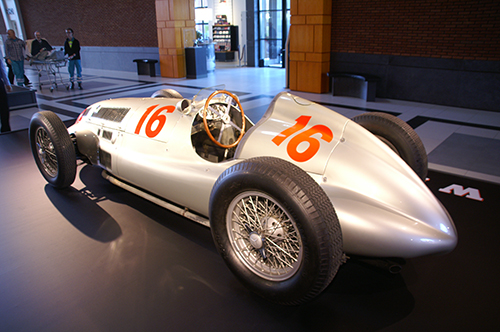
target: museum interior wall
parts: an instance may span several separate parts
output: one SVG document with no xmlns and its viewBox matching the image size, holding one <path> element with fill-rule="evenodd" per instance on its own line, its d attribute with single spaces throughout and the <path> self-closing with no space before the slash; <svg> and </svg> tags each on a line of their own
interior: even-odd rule
<svg viewBox="0 0 500 332">
<path fill-rule="evenodd" d="M 291 0 L 292 20 L 292 36 L 296 34 L 291 63 L 292 90 L 306 91 L 312 87 L 322 93 L 330 89 L 329 72 L 350 72 L 376 75 L 381 79 L 377 84 L 377 97 L 406 100 L 495 111 L 500 111 L 500 45 L 498 41 L 500 37 L 500 2 L 492 0 L 471 1 L 435 0 L 405 2 L 362 0 L 321 0 L 317 6 L 307 6 L 308 0 Z M 48 1 L 24 0 L 19 2 L 27 36 L 31 36 L 36 29 L 55 46 L 62 45 L 65 38 L 64 29 L 71 26 L 83 46 L 82 59 L 83 67 L 135 71 L 137 66 L 131 61 L 136 58 L 160 59 L 159 44 L 165 39 L 158 34 L 157 2 L 192 4 L 192 0 L 106 0 L 102 1 L 82 0 L 58 0 Z M 245 24 L 247 37 L 240 40 L 246 45 L 249 66 L 256 66 L 258 62 L 257 23 L 258 0 L 234 0 L 238 5 L 234 19 L 239 24 Z M 181 25 L 189 21 L 181 18 Z M 177 48 L 168 52 L 180 52 Z M 157 66 L 157 75 L 161 69 Z"/>
<path fill-rule="evenodd" d="M 437 1 L 407 1 L 335 0 L 332 7 L 331 62 L 331 70 L 339 72 L 360 72 L 378 76 L 382 79 L 377 85 L 377 97 L 389 98 L 495 111 L 500 111 L 500 20 L 500 2 L 492 0 L 470 1 L 443 0 Z"/>
<path fill-rule="evenodd" d="M 75 32 L 75 36 L 80 42 L 82 46 L 82 67 L 89 68 L 134 71 L 138 69 L 132 59 L 141 58 L 159 59 L 157 24 L 155 6 L 155 0 L 107 0 L 103 1 L 85 0 L 53 0 L 49 1 L 29 0 L 21 0 L 19 4 L 24 23 L 26 34 L 31 39 L 36 30 L 41 31 L 43 37 L 47 39 L 53 46 L 63 46 L 66 37 L 64 32 L 66 28 L 71 27 Z M 160 74 L 158 65 L 156 74 Z"/>
</svg>

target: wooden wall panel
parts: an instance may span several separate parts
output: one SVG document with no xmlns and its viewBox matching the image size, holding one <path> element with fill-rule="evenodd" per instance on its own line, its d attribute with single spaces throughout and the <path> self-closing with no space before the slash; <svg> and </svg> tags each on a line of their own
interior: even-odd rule
<svg viewBox="0 0 500 332">
<path fill-rule="evenodd" d="M 291 27 L 290 38 L 290 52 L 309 52 L 313 51 L 314 45 L 314 25 L 307 26 L 309 25 L 294 25 Z"/>
<path fill-rule="evenodd" d="M 325 13 L 330 16 L 332 8 L 332 0 L 316 0 L 312 1 L 308 0 L 297 0 L 298 11 L 297 9 L 299 15 L 325 15 Z"/>
<path fill-rule="evenodd" d="M 321 90 L 321 63 L 313 62 L 308 62 L 304 61 L 302 62 L 297 62 L 297 90 L 307 92 L 316 92 Z"/>
<path fill-rule="evenodd" d="M 291 0 L 290 53 L 289 80 L 290 90 L 319 93 L 324 93 L 329 91 L 329 83 L 327 74 L 329 70 L 330 64 L 331 32 L 331 0 L 322 0 L 316 1 L 312 6 L 310 1 L 304 0 Z"/>
<path fill-rule="evenodd" d="M 160 61 L 161 75 L 165 77 L 171 77 L 178 78 L 186 76 L 184 42 L 184 29 L 194 29 L 195 25 L 194 18 L 194 0 L 156 0 L 156 10 L 159 45 Z"/>
</svg>

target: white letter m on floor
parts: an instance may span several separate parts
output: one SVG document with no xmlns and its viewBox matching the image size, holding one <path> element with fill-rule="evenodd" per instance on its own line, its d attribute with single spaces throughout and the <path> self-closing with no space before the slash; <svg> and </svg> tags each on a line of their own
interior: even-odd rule
<svg viewBox="0 0 500 332">
<path fill-rule="evenodd" d="M 444 193 L 451 194 L 452 192 L 457 196 L 461 196 L 468 195 L 464 197 L 471 199 L 479 201 L 483 201 L 483 199 L 480 194 L 479 190 L 474 188 L 470 188 L 464 189 L 464 187 L 460 185 L 454 184 L 451 185 L 445 188 L 440 188 L 439 191 Z"/>
</svg>

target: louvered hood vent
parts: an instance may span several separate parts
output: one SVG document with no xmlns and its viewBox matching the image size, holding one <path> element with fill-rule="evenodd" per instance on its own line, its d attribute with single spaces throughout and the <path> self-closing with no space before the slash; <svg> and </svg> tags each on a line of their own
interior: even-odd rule
<svg viewBox="0 0 500 332">
<path fill-rule="evenodd" d="M 93 117 L 99 118 L 119 123 L 120 122 L 121 122 L 128 112 L 129 112 L 130 108 L 111 108 L 103 107 L 98 110 L 98 111 L 93 113 L 92 116 Z"/>
</svg>

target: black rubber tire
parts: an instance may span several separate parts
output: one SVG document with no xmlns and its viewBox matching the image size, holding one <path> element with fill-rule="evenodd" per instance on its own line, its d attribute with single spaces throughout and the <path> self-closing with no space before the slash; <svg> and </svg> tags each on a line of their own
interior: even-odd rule
<svg viewBox="0 0 500 332">
<path fill-rule="evenodd" d="M 427 154 L 424 146 L 420 138 L 413 128 L 404 121 L 397 117 L 390 114 L 378 112 L 370 112 L 355 116 L 352 120 L 362 126 L 376 136 L 385 143 L 403 159 L 414 171 L 421 179 L 425 181 L 428 170 L 428 163 Z"/>
<path fill-rule="evenodd" d="M 271 157 L 259 157 L 246 160 L 227 169 L 219 178 L 215 184 L 210 197 L 210 222 L 212 234 L 218 251 L 230 269 L 246 287 L 269 301 L 285 305 L 296 305 L 308 302 L 322 292 L 330 283 L 336 274 L 343 258 L 341 228 L 333 206 L 324 191 L 305 171 L 286 161 Z M 277 201 L 293 222 L 300 236 L 302 254 L 297 261 L 296 270 L 283 280 L 269 280 L 258 275 L 248 267 L 235 250 L 229 238 L 226 218 L 233 200 L 238 196 L 249 192 L 262 193 Z M 239 234 L 237 230 L 232 232 Z"/>
<path fill-rule="evenodd" d="M 183 97 L 180 93 L 173 89 L 161 89 L 163 90 L 159 90 L 153 93 L 152 98 L 177 98 L 182 99 Z"/>
<path fill-rule="evenodd" d="M 70 137 L 66 127 L 62 121 L 55 113 L 48 111 L 42 111 L 33 115 L 31 119 L 29 130 L 30 143 L 33 156 L 38 168 L 48 183 L 56 188 L 60 189 L 68 187 L 74 182 L 76 175 L 76 154 L 74 145 Z"/>
</svg>

